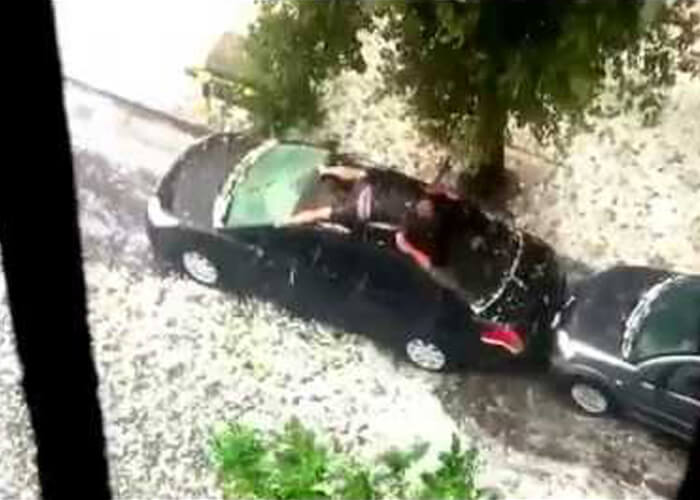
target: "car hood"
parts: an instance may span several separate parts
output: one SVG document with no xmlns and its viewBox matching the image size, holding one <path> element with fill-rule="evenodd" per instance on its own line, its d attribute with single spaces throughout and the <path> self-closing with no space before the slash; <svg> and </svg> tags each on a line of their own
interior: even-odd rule
<svg viewBox="0 0 700 500">
<path fill-rule="evenodd" d="M 518 325 L 522 331 L 531 332 L 545 330 L 549 325 L 563 298 L 564 279 L 554 251 L 543 241 L 473 207 L 468 207 L 467 216 L 454 240 L 451 254 L 456 257 L 447 265 L 469 296 L 473 311 L 489 321 Z"/>
<path fill-rule="evenodd" d="M 623 336 L 628 324 L 628 318 L 648 290 L 672 274 L 664 271 L 638 267 L 618 267 L 595 275 L 579 283 L 573 291 L 572 301 L 564 313 L 560 326 L 573 338 L 609 354 L 621 357 Z"/>
</svg>

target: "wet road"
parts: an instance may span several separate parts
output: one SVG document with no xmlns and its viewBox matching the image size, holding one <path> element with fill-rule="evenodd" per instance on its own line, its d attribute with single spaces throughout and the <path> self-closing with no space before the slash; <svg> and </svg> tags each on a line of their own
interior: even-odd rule
<svg viewBox="0 0 700 500">
<path fill-rule="evenodd" d="M 504 455 L 513 450 L 557 461 L 564 467 L 568 464 L 584 465 L 604 472 L 617 482 L 643 487 L 659 495 L 671 497 L 684 471 L 686 451 L 671 439 L 656 435 L 632 423 L 613 419 L 596 419 L 579 415 L 558 395 L 553 392 L 550 382 L 542 378 L 511 377 L 492 375 L 461 375 L 445 377 L 436 394 L 452 417 L 470 430 L 493 438 L 502 443 Z M 77 173 L 85 258 L 105 262 L 112 266 L 124 266 L 136 273 L 154 265 L 144 230 L 143 220 L 147 197 L 174 157 L 193 140 L 193 135 L 164 122 L 69 85 L 66 92 Z"/>
<path fill-rule="evenodd" d="M 687 456 L 683 444 L 672 438 L 652 432 L 630 421 L 619 419 L 591 417 L 578 413 L 546 377 L 515 377 L 504 375 L 465 375 L 445 383 L 438 393 L 448 413 L 459 422 L 467 422 L 500 441 L 506 454 L 512 450 L 569 464 L 583 465 L 604 473 L 617 482 L 646 488 L 661 496 L 672 498 L 683 474 Z"/>
</svg>

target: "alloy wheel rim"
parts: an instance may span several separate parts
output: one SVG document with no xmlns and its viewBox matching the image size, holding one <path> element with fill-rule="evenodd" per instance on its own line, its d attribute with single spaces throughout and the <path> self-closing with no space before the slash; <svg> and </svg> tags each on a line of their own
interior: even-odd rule
<svg viewBox="0 0 700 500">
<path fill-rule="evenodd" d="M 426 370 L 435 371 L 441 370 L 446 365 L 446 357 L 442 350 L 434 344 L 420 339 L 411 339 L 406 345 L 406 352 L 410 360 L 418 366 Z"/>
<path fill-rule="evenodd" d="M 188 251 L 183 254 L 182 259 L 183 265 L 188 274 L 189 274 L 196 280 L 209 285 L 214 284 L 218 278 L 218 272 L 215 265 L 207 258 L 198 252 L 194 251 Z"/>
<path fill-rule="evenodd" d="M 581 383 L 577 383 L 572 386 L 571 390 L 571 394 L 575 402 L 582 408 L 589 413 L 594 414 L 601 414 L 607 411 L 609 403 L 604 394 L 599 390 L 587 384 Z"/>
</svg>

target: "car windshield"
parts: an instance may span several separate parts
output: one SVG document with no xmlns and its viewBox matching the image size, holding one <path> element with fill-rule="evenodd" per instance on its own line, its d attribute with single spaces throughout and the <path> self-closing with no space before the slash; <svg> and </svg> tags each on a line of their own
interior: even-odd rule
<svg viewBox="0 0 700 500">
<path fill-rule="evenodd" d="M 670 288 L 653 302 L 649 314 L 644 320 L 636 338 L 633 343 L 632 356 L 633 360 L 642 360 L 661 355 L 696 353 L 700 352 L 700 281 L 680 281 Z"/>
<path fill-rule="evenodd" d="M 247 171 L 245 178 L 236 184 L 231 195 L 231 201 L 225 220 L 225 226 L 230 227 L 269 225 L 283 220 L 291 214 L 306 188 L 315 177 L 317 167 L 325 162 L 330 152 L 326 150 L 308 145 L 283 143 L 274 145 L 258 156 Z"/>
</svg>

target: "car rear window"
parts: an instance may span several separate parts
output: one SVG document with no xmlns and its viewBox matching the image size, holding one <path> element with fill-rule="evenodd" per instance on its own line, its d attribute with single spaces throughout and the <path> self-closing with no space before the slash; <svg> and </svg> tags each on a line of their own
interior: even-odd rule
<svg viewBox="0 0 700 500">
<path fill-rule="evenodd" d="M 316 168 L 326 162 L 329 152 L 323 149 L 301 144 L 278 144 L 261 155 L 249 169 L 245 177 L 234 189 L 226 223 L 228 227 L 267 225 L 283 220 L 292 213 L 308 184 L 316 178 Z"/>
</svg>

